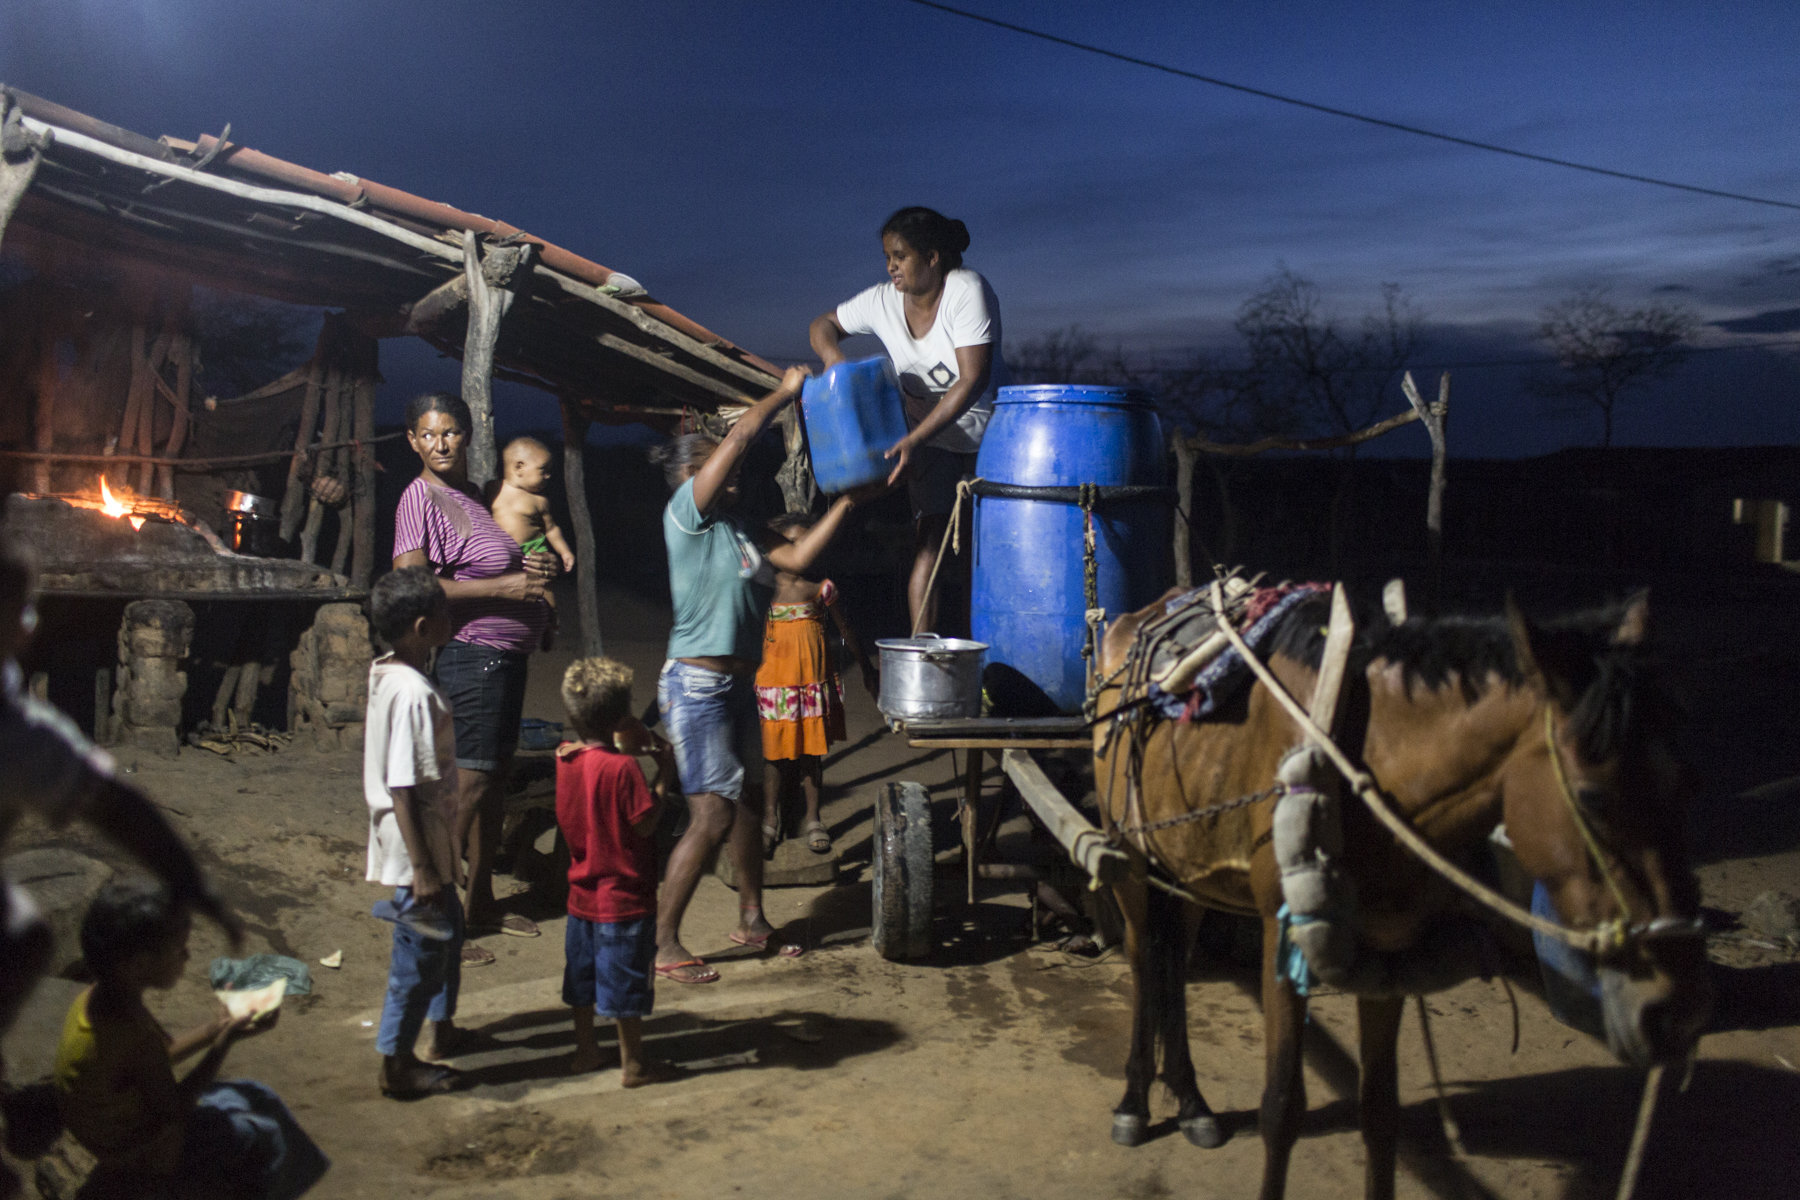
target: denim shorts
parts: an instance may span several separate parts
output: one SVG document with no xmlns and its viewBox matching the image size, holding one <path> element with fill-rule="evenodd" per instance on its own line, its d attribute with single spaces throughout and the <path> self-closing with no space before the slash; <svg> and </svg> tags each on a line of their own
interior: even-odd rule
<svg viewBox="0 0 1800 1200">
<path fill-rule="evenodd" d="M 435 683 L 452 707 L 458 768 L 494 772 L 517 748 L 530 657 L 526 652 L 501 650 L 453 640 L 438 650 L 433 673 Z"/>
<path fill-rule="evenodd" d="M 689 795 L 712 793 L 733 801 L 741 799 L 747 769 L 761 767 L 761 732 L 754 691 L 754 674 L 729 675 L 672 659 L 666 661 L 658 681 L 658 705 L 674 750 L 682 793 Z"/>
<path fill-rule="evenodd" d="M 927 445 L 916 448 L 913 454 L 908 486 L 908 493 L 915 520 L 930 516 L 948 515 L 955 505 L 957 485 L 964 476 L 973 474 L 976 455 L 962 454 Z"/>
<path fill-rule="evenodd" d="M 653 971 L 656 949 L 655 917 L 649 916 L 613 923 L 594 922 L 571 914 L 567 917 L 565 937 L 565 966 L 562 995 L 564 1003 L 574 1008 L 591 1006 L 597 1016 L 611 1020 L 649 1016 L 653 1006 Z"/>
</svg>

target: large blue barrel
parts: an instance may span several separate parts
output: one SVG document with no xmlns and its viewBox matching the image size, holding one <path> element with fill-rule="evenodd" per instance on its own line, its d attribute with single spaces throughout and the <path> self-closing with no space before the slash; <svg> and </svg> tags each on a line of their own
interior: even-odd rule
<svg viewBox="0 0 1800 1200">
<path fill-rule="evenodd" d="M 901 393 L 894 369 L 888 358 L 879 357 L 839 363 L 805 382 L 800 401 L 814 477 L 822 492 L 834 495 L 886 477 L 894 467 L 881 456 L 907 434 Z"/>
<path fill-rule="evenodd" d="M 975 639 L 989 644 L 989 695 L 1023 692 L 1064 712 L 1078 711 L 1085 697 L 1084 517 L 1077 503 L 976 496 L 971 630 Z M 1131 389 L 1064 385 L 1002 387 L 977 459 L 977 476 L 990 483 L 1043 487 L 1164 487 L 1168 481 L 1163 429 L 1148 394 Z M 1168 588 L 1170 572 L 1170 507 L 1164 494 L 1102 503 L 1095 510 L 1097 599 L 1110 618 L 1144 606 Z M 1026 706 L 1005 704 L 1016 713 Z"/>
</svg>

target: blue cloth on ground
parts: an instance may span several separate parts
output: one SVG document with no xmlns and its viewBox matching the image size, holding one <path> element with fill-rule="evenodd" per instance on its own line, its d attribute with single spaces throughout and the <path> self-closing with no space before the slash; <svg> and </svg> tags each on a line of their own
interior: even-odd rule
<svg viewBox="0 0 1800 1200">
<path fill-rule="evenodd" d="M 251 990 L 265 986 L 280 978 L 288 979 L 286 992 L 291 995 L 311 994 L 313 977 L 307 964 L 288 956 L 265 953 L 239 960 L 222 957 L 214 959 L 209 966 L 209 983 L 216 990 Z"/>
</svg>

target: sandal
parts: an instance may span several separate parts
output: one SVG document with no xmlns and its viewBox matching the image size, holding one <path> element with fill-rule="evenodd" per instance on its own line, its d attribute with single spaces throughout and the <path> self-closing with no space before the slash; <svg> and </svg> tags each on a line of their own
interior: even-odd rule
<svg viewBox="0 0 1800 1200">
<path fill-rule="evenodd" d="M 738 945 L 755 950 L 767 950 L 773 933 L 759 938 L 743 936 L 733 930 L 728 936 L 729 940 Z M 777 956 L 791 959 L 801 957 L 805 952 L 803 948 L 791 943 L 781 943 L 776 950 Z"/>
<path fill-rule="evenodd" d="M 815 820 L 806 823 L 801 830 L 802 835 L 806 838 L 808 849 L 815 854 L 828 854 L 832 848 L 832 841 L 828 830 L 822 821 Z"/>
<path fill-rule="evenodd" d="M 690 984 L 706 984 L 716 982 L 720 979 L 719 972 L 705 964 L 702 959 L 693 958 L 670 964 L 657 964 L 654 969 L 657 977 L 679 983 Z"/>
<path fill-rule="evenodd" d="M 474 967 L 492 965 L 496 960 L 495 955 L 490 951 L 472 942 L 465 942 L 461 950 L 460 959 L 462 967 Z"/>
</svg>

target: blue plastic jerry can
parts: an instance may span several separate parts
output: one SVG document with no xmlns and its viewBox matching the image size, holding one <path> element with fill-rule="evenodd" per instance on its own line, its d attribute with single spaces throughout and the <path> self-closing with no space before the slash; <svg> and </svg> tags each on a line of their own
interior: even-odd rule
<svg viewBox="0 0 1800 1200">
<path fill-rule="evenodd" d="M 815 481 L 824 493 L 836 494 L 886 478 L 894 464 L 882 456 L 906 435 L 907 429 L 899 382 L 891 362 L 884 356 L 837 364 L 804 383 L 800 403 Z"/>
</svg>

